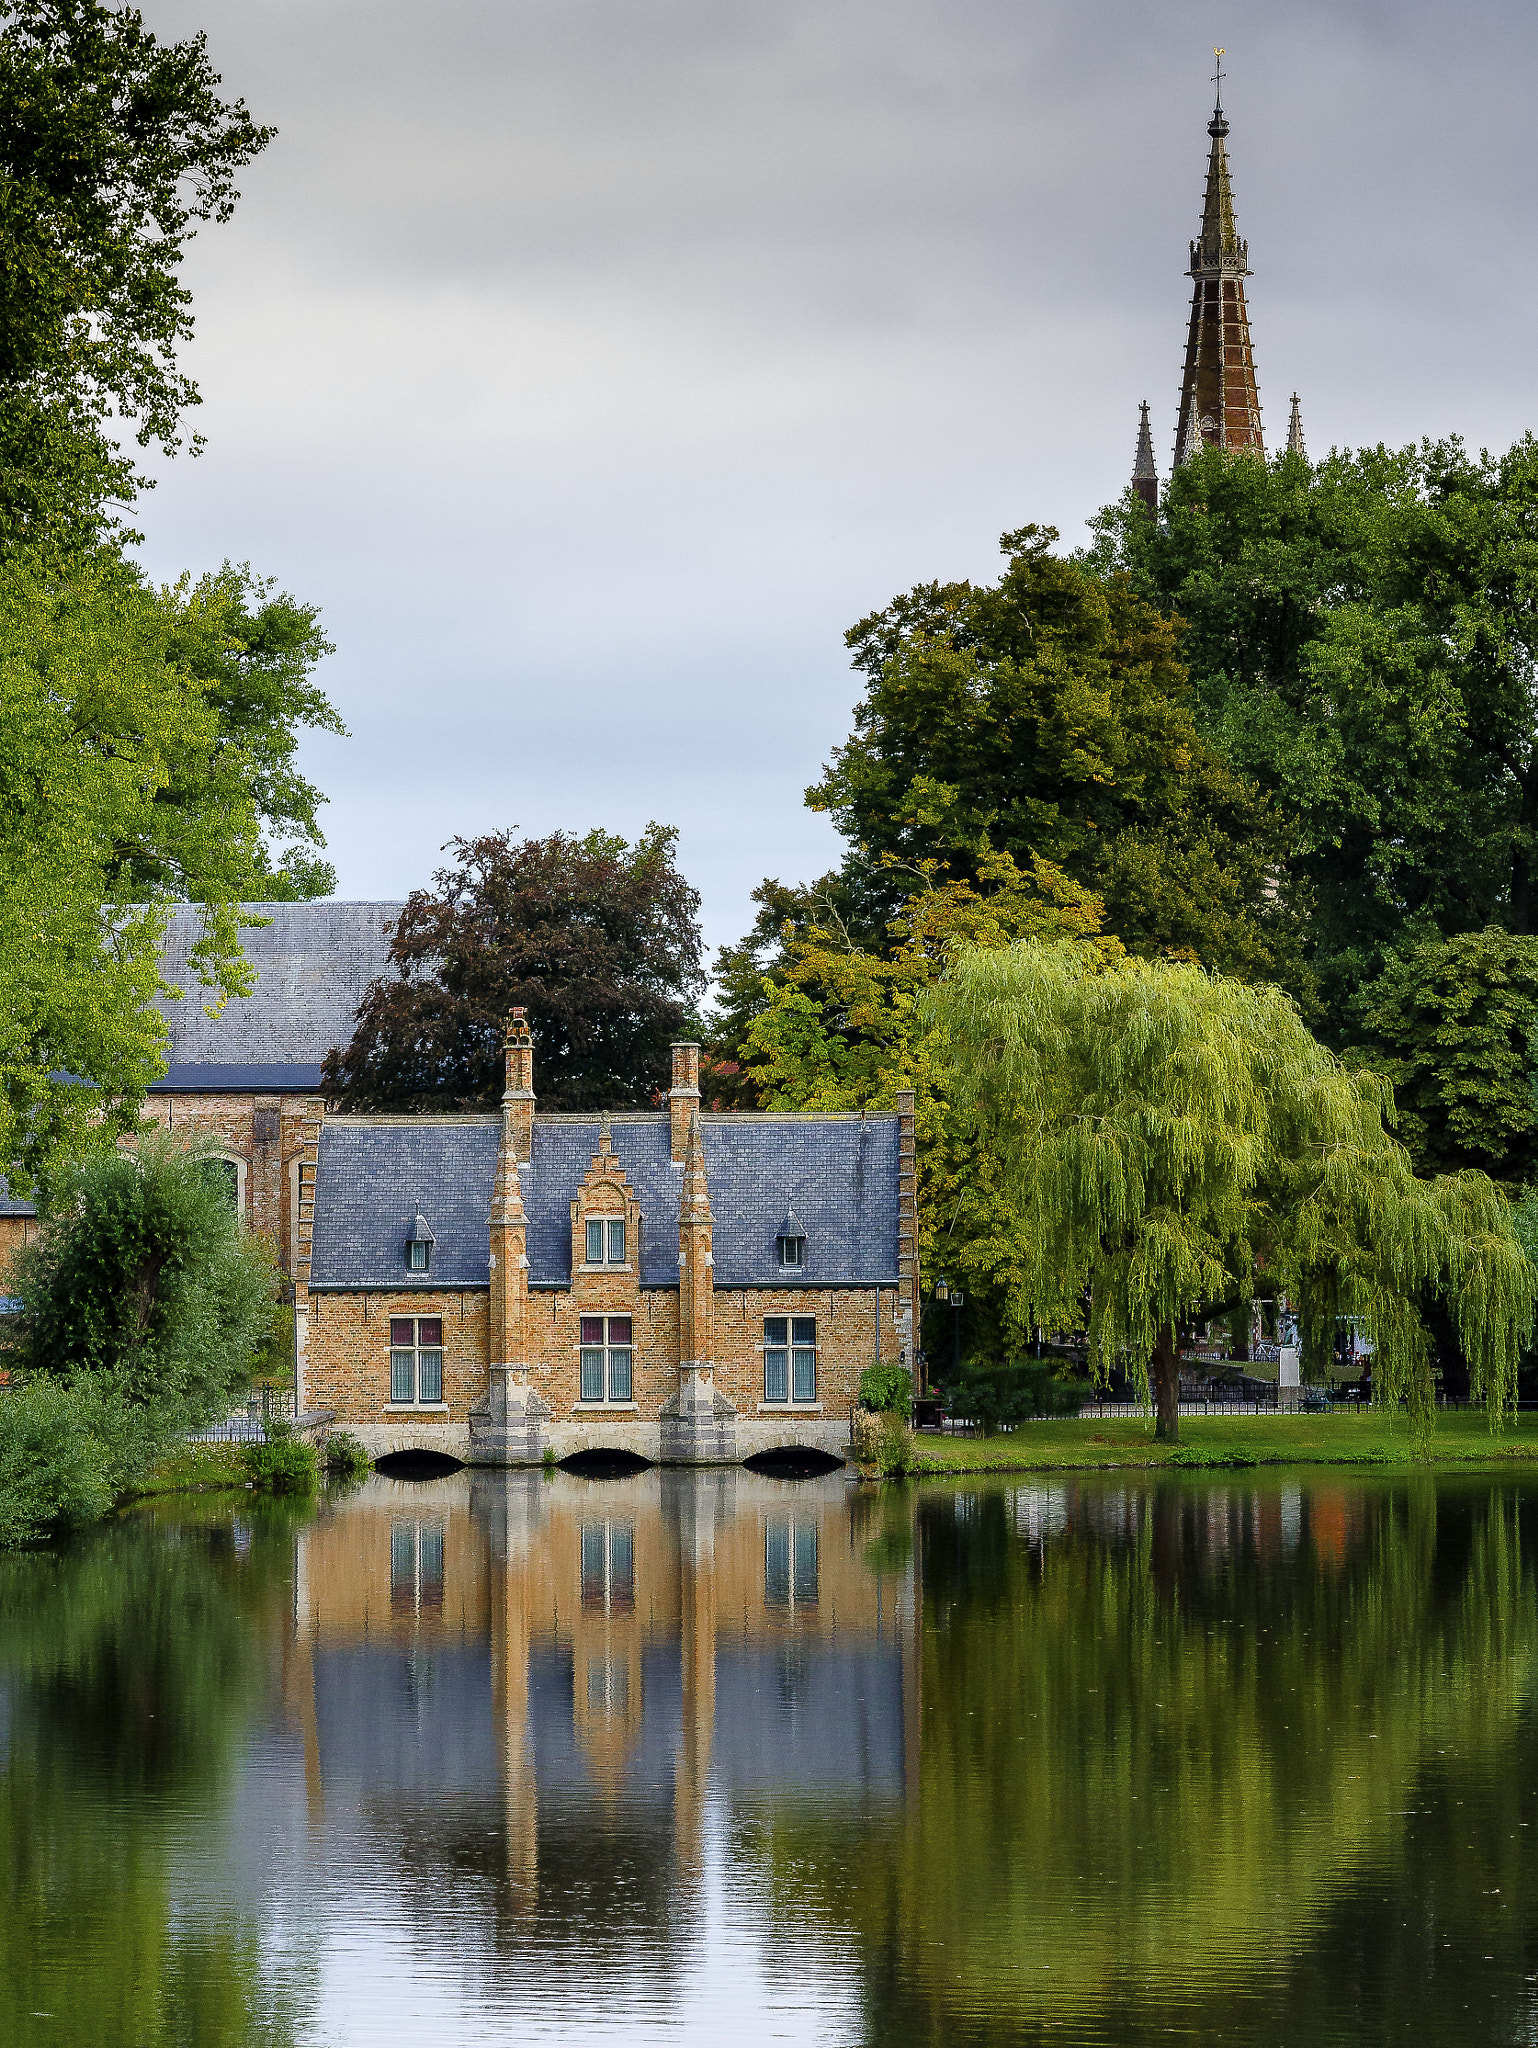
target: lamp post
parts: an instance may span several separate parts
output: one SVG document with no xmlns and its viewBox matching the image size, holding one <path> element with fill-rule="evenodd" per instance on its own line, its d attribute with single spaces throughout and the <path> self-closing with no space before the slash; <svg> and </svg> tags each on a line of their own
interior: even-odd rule
<svg viewBox="0 0 1538 2048">
<path fill-rule="evenodd" d="M 960 1334 L 961 1314 L 966 1297 L 960 1289 L 951 1290 L 946 1279 L 942 1277 L 937 1280 L 934 1291 L 935 1299 L 942 1303 L 949 1302 L 954 1314 L 954 1338 L 953 1367 L 956 1378 L 960 1378 L 961 1355 Z"/>
</svg>

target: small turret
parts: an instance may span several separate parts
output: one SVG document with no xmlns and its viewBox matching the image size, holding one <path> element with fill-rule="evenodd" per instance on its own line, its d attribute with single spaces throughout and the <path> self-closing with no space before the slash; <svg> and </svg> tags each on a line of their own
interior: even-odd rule
<svg viewBox="0 0 1538 2048">
<path fill-rule="evenodd" d="M 1301 419 L 1299 396 L 1295 391 L 1291 400 L 1291 412 L 1286 446 L 1288 453 L 1302 456 L 1306 461 L 1307 455 Z"/>
<path fill-rule="evenodd" d="M 1131 480 L 1131 488 L 1152 514 L 1156 514 L 1158 507 L 1158 481 L 1150 429 L 1148 402 L 1142 401 L 1140 407 L 1140 423 L 1135 462 Z"/>
</svg>

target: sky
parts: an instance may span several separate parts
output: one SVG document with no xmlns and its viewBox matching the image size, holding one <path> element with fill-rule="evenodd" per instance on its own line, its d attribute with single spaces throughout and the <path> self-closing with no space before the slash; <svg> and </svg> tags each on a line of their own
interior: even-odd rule
<svg viewBox="0 0 1538 2048">
<path fill-rule="evenodd" d="M 201 234 L 187 265 L 198 331 L 183 360 L 202 388 L 203 456 L 155 464 L 141 558 L 159 579 L 242 560 L 320 609 L 337 650 L 320 673 L 352 736 L 306 738 L 300 763 L 331 799 L 323 820 L 342 896 L 392 899 L 427 884 L 452 836 L 675 824 L 711 950 L 744 932 L 760 879 L 810 880 L 840 857 L 841 842 L 801 797 L 848 730 L 858 693 L 844 629 L 919 580 L 998 574 L 997 536 L 1032 519 L 1079 543 L 1086 518 L 1126 487 L 1141 398 L 1150 400 L 1160 472 L 1169 466 L 1188 306 L 1187 243 L 1199 226 L 1215 44 L 1223 44 L 1236 216 L 1249 245 L 1251 329 L 1268 444 L 1282 440 L 1295 388 L 1310 450 L 1457 432 L 1493 449 L 1538 423 L 1538 154 L 1531 145 L 1538 11 L 1509 4 L 1334 0 L 1327 6 L 1132 0 L 140 0 L 158 36 L 205 31 L 213 65 L 278 137 L 245 175 L 235 219 Z"/>
</svg>

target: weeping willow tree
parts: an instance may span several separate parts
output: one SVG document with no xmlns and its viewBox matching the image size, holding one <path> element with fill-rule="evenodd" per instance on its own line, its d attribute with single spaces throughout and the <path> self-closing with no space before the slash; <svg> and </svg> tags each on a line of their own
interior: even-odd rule
<svg viewBox="0 0 1538 2048">
<path fill-rule="evenodd" d="M 1433 1414 L 1431 1338 L 1420 1311 L 1433 1300 L 1445 1303 L 1495 1427 L 1512 1407 L 1518 1356 L 1530 1325 L 1538 1276 L 1517 1239 L 1505 1197 L 1476 1171 L 1419 1180 L 1391 1133 L 1392 1090 L 1378 1075 L 1345 1069 L 1309 1032 L 1279 989 L 1246 985 L 1180 962 L 1132 960 L 1112 968 L 1073 944 L 1024 943 L 1002 952 L 963 951 L 927 1002 L 949 1045 L 953 1096 L 998 1162 L 1023 1231 L 1008 1307 L 1019 1326 L 1080 1327 L 1088 1291 L 1091 1365 L 1101 1379 L 1120 1361 L 1154 1405 L 1159 1438 L 1178 1438 L 1178 1329 L 1202 1307 L 1252 1293 L 1258 1266 L 1299 1308 L 1306 1376 L 1322 1377 L 1340 1314 L 1361 1317 L 1375 1345 L 1375 1399 L 1395 1405 L 1404 1396 L 1421 1431 Z"/>
</svg>

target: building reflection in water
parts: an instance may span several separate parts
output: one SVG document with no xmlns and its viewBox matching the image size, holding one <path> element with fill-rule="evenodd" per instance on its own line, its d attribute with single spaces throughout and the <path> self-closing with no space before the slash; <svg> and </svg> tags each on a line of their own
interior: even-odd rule
<svg viewBox="0 0 1538 2048">
<path fill-rule="evenodd" d="M 900 1802 L 917 1751 L 917 1671 L 912 1543 L 872 1547 L 869 1501 L 841 1477 L 790 1483 L 734 1469 L 649 1471 L 624 1480 L 588 1480 L 564 1473 L 469 1471 L 423 1486 L 378 1478 L 298 1532 L 289 1706 L 305 1732 L 311 1824 L 365 1834 L 403 1891 L 403 1918 L 441 1901 L 445 1876 L 461 1896 L 451 1940 L 461 1946 L 629 1942 L 664 1971 L 697 1885 L 710 1811 L 739 1815 L 764 1800 L 867 1810 Z"/>
</svg>

